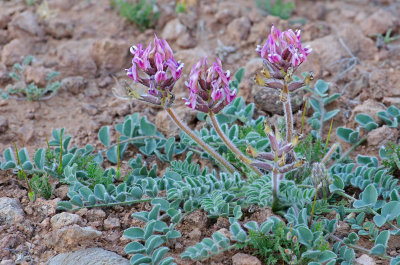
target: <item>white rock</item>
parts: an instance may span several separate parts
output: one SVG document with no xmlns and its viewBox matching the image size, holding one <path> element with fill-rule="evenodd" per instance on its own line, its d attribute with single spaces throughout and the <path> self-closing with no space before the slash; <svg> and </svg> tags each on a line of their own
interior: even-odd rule
<svg viewBox="0 0 400 265">
<path fill-rule="evenodd" d="M 17 200 L 10 198 L 6 197 L 2 197 L 1 199 L 0 197 L 0 225 L 5 224 L 7 224 L 12 225 L 17 217 L 22 217 L 24 216 L 24 212 L 20 204 Z"/>
<path fill-rule="evenodd" d="M 79 265 L 101 265 L 105 264 L 110 265 L 129 265 L 129 261 L 116 253 L 99 248 L 87 248 L 89 249 L 84 249 L 73 252 L 66 253 L 60 254 L 50 259 L 47 264 L 50 265 L 72 265 L 70 264 Z"/>
<path fill-rule="evenodd" d="M 361 255 L 360 257 L 355 260 L 355 265 L 376 265 L 376 264 L 373 258 L 365 254 Z"/>
<path fill-rule="evenodd" d="M 176 19 L 171 20 L 166 24 L 162 33 L 162 37 L 168 41 L 173 41 L 177 39 L 179 39 L 177 38 L 185 33 L 186 33 L 187 29 L 180 21 L 178 18 L 174 18 Z"/>
<path fill-rule="evenodd" d="M 235 265 L 261 265 L 261 262 L 257 257 L 246 254 L 240 253 L 236 253 L 232 258 L 232 264 Z"/>
<path fill-rule="evenodd" d="M 50 236 L 46 243 L 49 247 L 53 247 L 57 250 L 62 250 L 68 248 L 75 247 L 79 245 L 93 245 L 96 239 L 98 239 L 102 234 L 102 232 L 98 231 L 91 227 L 81 227 L 77 225 L 65 227 L 55 230 Z"/>
<path fill-rule="evenodd" d="M 15 38 L 38 37 L 42 37 L 44 36 L 44 32 L 43 28 L 39 26 L 38 21 L 37 15 L 34 13 L 30 11 L 26 11 L 22 13 L 15 16 L 14 17 L 7 27 L 9 27 L 10 35 L 14 37 Z"/>
<path fill-rule="evenodd" d="M 71 225 L 80 223 L 82 220 L 80 216 L 79 215 L 66 212 L 62 212 L 53 216 L 50 221 L 53 228 L 54 229 L 59 229 L 63 227 Z"/>
<path fill-rule="evenodd" d="M 104 220 L 104 229 L 108 230 L 120 227 L 120 222 L 118 218 L 112 217 L 111 216 L 109 217 L 108 218 Z"/>
</svg>

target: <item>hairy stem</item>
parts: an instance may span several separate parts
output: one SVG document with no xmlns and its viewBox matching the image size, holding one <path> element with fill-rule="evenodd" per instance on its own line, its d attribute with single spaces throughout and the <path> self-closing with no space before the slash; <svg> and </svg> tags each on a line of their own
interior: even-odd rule
<svg viewBox="0 0 400 265">
<path fill-rule="evenodd" d="M 353 197 L 343 192 L 339 191 L 334 191 L 338 194 L 353 201 L 355 201 L 357 200 Z M 372 214 L 377 215 L 381 215 L 370 207 L 368 206 L 364 207 L 372 213 Z M 393 224 L 388 221 L 386 221 L 386 225 L 387 224 L 393 228 L 393 229 L 398 230 L 400 229 L 400 228 Z"/>
<path fill-rule="evenodd" d="M 284 88 L 282 92 L 283 93 L 282 100 L 283 105 L 284 109 L 285 118 L 286 126 L 286 141 L 287 143 L 291 143 L 294 129 L 293 128 L 293 117 L 291 104 L 291 100 L 289 92 L 287 88 L 288 85 L 285 79 L 284 84 Z"/>
<path fill-rule="evenodd" d="M 108 203 L 92 205 L 87 205 L 80 207 L 79 207 L 72 209 L 72 211 L 76 211 L 85 208 L 93 208 L 104 207 L 108 207 L 120 205 L 127 205 L 139 203 L 146 202 L 150 202 L 154 199 L 150 198 L 147 198 L 149 199 L 143 199 L 128 201 L 120 202 Z M 158 197 L 161 198 L 163 197 Z M 163 199 L 165 199 L 164 197 Z"/>
<path fill-rule="evenodd" d="M 328 236 L 335 240 L 340 242 L 352 248 L 368 254 L 370 254 L 371 250 L 365 248 L 357 245 L 354 245 L 346 243 L 340 238 L 332 234 L 331 234 Z M 385 255 L 376 255 L 378 256 L 387 259 L 391 259 L 392 257 Z"/>
<path fill-rule="evenodd" d="M 272 190 L 273 198 L 272 209 L 273 211 L 277 211 L 279 209 L 278 206 L 279 202 L 278 198 L 279 184 L 279 174 L 276 165 L 276 161 L 275 164 L 273 171 L 272 180 Z"/>
<path fill-rule="evenodd" d="M 119 145 L 121 145 L 125 143 L 128 143 L 134 141 L 148 139 L 165 140 L 167 139 L 161 137 L 155 136 L 136 136 L 138 137 L 134 137 L 121 141 L 119 141 Z M 112 148 L 113 147 L 118 145 L 118 143 L 114 143 L 116 144 L 112 144 L 105 149 L 101 151 L 100 152 L 102 153 Z"/>
<path fill-rule="evenodd" d="M 367 138 L 365 137 L 361 139 L 347 150 L 339 159 L 336 163 L 339 163 L 347 156 L 357 147 L 364 142 Z"/>
<path fill-rule="evenodd" d="M 215 114 L 211 111 L 210 110 L 209 115 L 210 117 L 214 128 L 220 137 L 232 152 L 244 163 L 256 173 L 260 176 L 264 175 L 263 174 L 259 169 L 252 165 L 252 160 L 249 158 L 243 155 L 243 154 L 230 140 L 223 132 L 216 118 Z"/>
<path fill-rule="evenodd" d="M 328 153 L 327 152 L 322 160 L 322 161 L 320 162 L 325 164 L 333 154 L 336 150 L 338 146 L 338 145 L 336 142 L 331 148 Z"/>
<path fill-rule="evenodd" d="M 176 113 L 172 108 L 166 107 L 168 108 L 164 108 L 175 123 L 181 129 L 198 144 L 209 154 L 218 162 L 224 167 L 231 173 L 235 173 L 235 168 L 225 159 L 219 154 L 209 146 L 201 139 L 185 124 L 182 121 Z"/>
</svg>

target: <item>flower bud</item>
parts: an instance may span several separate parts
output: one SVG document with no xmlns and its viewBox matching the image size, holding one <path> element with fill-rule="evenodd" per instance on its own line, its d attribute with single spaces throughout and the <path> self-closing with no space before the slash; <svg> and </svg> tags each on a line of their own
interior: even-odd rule
<svg viewBox="0 0 400 265">
<path fill-rule="evenodd" d="M 272 66 L 269 68 L 276 68 L 286 73 L 290 67 L 294 70 L 301 64 L 306 61 L 307 56 L 311 53 L 312 49 L 307 46 L 303 48 L 300 39 L 301 35 L 300 31 L 292 32 L 294 31 L 290 29 L 286 31 L 282 32 L 272 26 L 270 34 L 266 42 L 262 47 L 258 45 L 257 51 L 266 62 Z"/>
<path fill-rule="evenodd" d="M 186 105 L 193 109 L 207 113 L 210 111 L 217 113 L 234 100 L 236 96 L 236 90 L 230 90 L 229 85 L 230 75 L 230 71 L 223 72 L 222 68 L 222 64 L 218 57 L 211 67 L 208 67 L 206 56 L 193 66 L 188 81 L 184 82 L 189 91 L 189 97 L 184 99 Z"/>
<path fill-rule="evenodd" d="M 175 61 L 172 50 L 166 40 L 160 38 L 159 40 L 155 34 L 154 43 L 154 48 L 152 48 L 152 44 L 150 42 L 145 50 L 141 44 L 131 47 L 130 51 L 133 56 L 131 68 L 126 69 L 128 75 L 134 82 L 139 83 L 148 88 L 148 94 L 139 95 L 137 98 L 143 101 L 158 105 L 168 105 L 172 104 L 171 100 L 175 97 L 172 95 L 175 82 L 180 78 L 183 66 L 180 62 Z"/>
</svg>

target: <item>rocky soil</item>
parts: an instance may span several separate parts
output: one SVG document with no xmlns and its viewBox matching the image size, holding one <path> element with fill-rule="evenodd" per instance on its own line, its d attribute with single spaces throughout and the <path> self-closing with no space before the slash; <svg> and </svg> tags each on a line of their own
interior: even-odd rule
<svg viewBox="0 0 400 265">
<path fill-rule="evenodd" d="M 265 41 L 272 23 L 280 29 L 297 28 L 302 29 L 302 39 L 314 49 L 300 71 L 313 70 L 316 76 L 330 82 L 330 91 L 341 93 L 342 97 L 328 108 L 340 108 L 340 114 L 335 117 L 334 125 L 355 128 L 353 117 L 362 112 L 375 117 L 377 112 L 391 105 L 400 106 L 400 40 L 382 45 L 373 34 L 383 34 L 390 28 L 395 36 L 400 34 L 400 2 L 396 0 L 342 0 L 322 1 L 296 0 L 296 9 L 289 21 L 261 13 L 254 1 L 238 0 L 201 0 L 182 14 L 175 14 L 175 1 L 161 0 L 157 2 L 162 13 L 155 29 L 140 32 L 137 27 L 119 16 L 107 0 L 48 0 L 51 16 L 43 15 L 36 6 L 27 6 L 24 1 L 4 1 L 0 2 L 0 89 L 11 82 L 9 75 L 12 65 L 28 54 L 34 55 L 36 59 L 26 74 L 27 81 L 43 84 L 50 69 L 59 71 L 62 88 L 51 100 L 34 102 L 10 100 L 0 100 L 0 151 L 8 148 L 15 142 L 27 148 L 31 156 L 36 148 L 45 146 L 45 136 L 50 135 L 52 129 L 64 127 L 73 137 L 72 144 L 83 146 L 88 143 L 98 147 L 97 132 L 103 125 L 114 125 L 122 121 L 125 115 L 135 112 L 140 112 L 156 123 L 161 132 L 174 136 L 176 131 L 163 112 L 138 102 L 127 102 L 114 98 L 111 88 L 116 86 L 113 75 L 123 81 L 124 71 L 130 64 L 129 46 L 139 43 L 149 43 L 155 31 L 158 36 L 167 39 L 176 53 L 175 57 L 185 63 L 184 75 L 177 85 L 177 99 L 186 94 L 183 83 L 192 66 L 199 58 L 220 56 L 225 68 L 234 71 L 245 66 L 246 73 L 240 92 L 247 102 L 256 102 L 259 115 L 281 115 L 281 109 L 276 107 L 276 96 L 273 91 L 262 90 L 253 83 L 253 76 L 263 65 L 254 48 Z M 25 185 L 9 172 L 1 171 L 0 179 L 0 264 L 47 264 L 68 264 L 82 256 L 98 258 L 108 264 L 128 264 L 123 248 L 129 242 L 121 236 L 125 228 L 144 224 L 129 217 L 132 213 L 149 206 L 142 205 L 86 210 L 70 213 L 56 211 L 56 202 L 65 198 L 69 188 L 54 181 L 55 193 L 50 200 L 38 199 L 33 203 L 29 202 Z M 186 217 L 179 229 L 184 236 L 171 247 L 179 264 L 263 264 L 255 257 L 233 251 L 202 263 L 181 261 L 178 256 L 187 247 L 210 235 L 214 231 L 229 228 L 228 219 L 220 218 L 214 224 L 208 221 L 204 212 L 198 211 Z M 399 133 L 397 129 L 382 126 L 367 135 L 367 141 L 354 152 L 376 155 L 379 147 L 387 141 L 399 142 Z M 194 113 L 187 112 L 179 99 L 177 110 L 189 124 L 195 125 L 197 121 Z M 269 209 L 259 209 L 248 218 L 262 222 L 271 214 Z M 400 242 L 393 242 L 388 248 L 391 256 L 400 254 Z M 380 260 L 362 261 L 371 259 L 362 255 L 359 264 L 384 263 Z M 95 264 L 84 261 L 78 264 Z"/>
</svg>

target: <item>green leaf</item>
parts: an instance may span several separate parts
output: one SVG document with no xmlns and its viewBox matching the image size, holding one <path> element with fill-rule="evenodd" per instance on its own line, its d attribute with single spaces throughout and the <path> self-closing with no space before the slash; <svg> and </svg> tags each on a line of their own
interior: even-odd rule
<svg viewBox="0 0 400 265">
<path fill-rule="evenodd" d="M 385 246 L 381 244 L 378 244 L 376 245 L 371 249 L 370 254 L 375 255 L 384 255 L 386 252 L 386 248 Z"/>
<path fill-rule="evenodd" d="M 118 149 L 117 151 L 117 146 L 115 146 L 111 147 L 108 151 L 107 149 L 106 156 L 107 158 L 111 163 L 116 164 L 118 161 L 117 153 Z"/>
<path fill-rule="evenodd" d="M 72 210 L 73 206 L 72 206 L 71 202 L 67 201 L 59 201 L 61 202 L 57 202 L 57 210 Z"/>
<path fill-rule="evenodd" d="M 143 134 L 147 136 L 154 136 L 156 132 L 156 128 L 155 125 L 147 121 L 145 117 L 142 117 L 141 121 L 140 122 L 140 127 L 142 131 Z"/>
<path fill-rule="evenodd" d="M 340 94 L 338 93 L 336 93 L 332 95 L 327 98 L 324 98 L 323 100 L 323 104 L 324 106 L 329 104 L 340 97 Z"/>
<path fill-rule="evenodd" d="M 172 257 L 167 257 L 163 259 L 158 265 L 172 265 L 174 261 L 174 258 Z"/>
<path fill-rule="evenodd" d="M 19 150 L 19 158 L 21 163 L 23 164 L 27 161 L 29 161 L 29 156 L 26 148 L 22 148 L 24 149 Z"/>
<path fill-rule="evenodd" d="M 10 75 L 9 76 L 14 79 L 18 81 L 20 80 L 20 76 L 17 74 L 13 72 L 12 72 L 8 74 Z"/>
<path fill-rule="evenodd" d="M 331 193 L 332 192 L 333 192 L 337 190 L 343 190 L 344 188 L 344 183 L 342 179 L 337 175 L 336 174 L 332 176 L 333 180 L 333 182 L 330 186 Z"/>
<path fill-rule="evenodd" d="M 130 242 L 130 243 L 126 245 L 125 250 L 126 253 L 129 254 L 144 253 L 146 249 L 141 243 L 137 242 Z"/>
<path fill-rule="evenodd" d="M 108 126 L 103 126 L 99 131 L 98 133 L 98 137 L 102 144 L 109 148 L 110 144 L 110 127 Z"/>
<path fill-rule="evenodd" d="M 257 231 L 259 230 L 258 223 L 254 221 L 250 221 L 248 222 L 243 226 L 249 230 Z"/>
<path fill-rule="evenodd" d="M 240 242 L 242 242 L 246 241 L 247 237 L 247 235 L 245 231 L 243 230 L 239 224 L 240 223 L 235 222 L 230 226 L 230 230 L 232 233 L 233 234 L 232 239 L 236 240 Z"/>
<path fill-rule="evenodd" d="M 315 90 L 319 96 L 323 97 L 327 95 L 324 94 L 328 91 L 329 87 L 329 83 L 328 83 L 321 79 L 317 80 L 317 81 L 315 85 Z"/>
<path fill-rule="evenodd" d="M 325 113 L 323 119 L 324 122 L 327 121 L 331 120 L 337 113 L 339 113 L 340 110 L 338 109 L 336 109 Z"/>
<path fill-rule="evenodd" d="M 33 166 L 31 162 L 29 161 L 25 161 L 22 166 L 24 170 L 32 170 L 33 168 Z"/>
<path fill-rule="evenodd" d="M 160 204 L 155 204 L 157 205 L 154 205 L 152 210 L 149 212 L 148 219 L 151 220 L 157 220 L 161 206 Z"/>
<path fill-rule="evenodd" d="M 160 235 L 152 235 L 146 240 L 145 245 L 146 249 L 146 253 L 148 254 L 152 253 L 154 249 L 158 247 L 164 243 L 164 241 Z"/>
<path fill-rule="evenodd" d="M 382 227 L 386 222 L 386 218 L 385 217 L 380 215 L 377 215 L 373 217 L 373 219 L 375 223 L 378 227 Z"/>
<path fill-rule="evenodd" d="M 46 152 L 44 148 L 39 148 L 35 153 L 34 158 L 34 162 L 37 168 L 41 170 L 43 170 L 44 165 L 45 161 L 45 154 Z"/>
<path fill-rule="evenodd" d="M 313 235 L 311 231 L 311 230 L 306 227 L 302 226 L 300 226 L 297 230 L 299 237 L 299 241 L 303 244 L 309 247 L 312 247 L 313 239 Z"/>
<path fill-rule="evenodd" d="M 240 84 L 243 78 L 245 73 L 245 69 L 244 68 L 240 68 L 235 74 L 235 78 L 238 83 L 239 84 Z"/>
<path fill-rule="evenodd" d="M 390 236 L 390 232 L 387 230 L 385 230 L 381 232 L 377 237 L 375 241 L 375 245 L 382 244 L 380 245 L 387 246 L 388 241 Z"/>
<path fill-rule="evenodd" d="M 240 205 L 236 205 L 233 211 L 234 217 L 234 218 L 238 220 L 239 219 L 243 216 L 242 215 L 241 206 Z"/>
<path fill-rule="evenodd" d="M 25 57 L 23 61 L 23 65 L 30 65 L 34 59 L 35 58 L 31 55 L 29 55 Z"/>
<path fill-rule="evenodd" d="M 322 113 L 322 110 L 320 102 L 316 99 L 314 98 L 310 98 L 309 101 L 311 105 L 315 112 L 320 113 Z"/>
<path fill-rule="evenodd" d="M 140 228 L 136 227 L 132 227 L 134 228 L 130 228 L 124 231 L 123 236 L 128 239 L 134 240 L 137 239 L 144 239 L 144 230 Z"/>
<path fill-rule="evenodd" d="M 155 265 L 156 265 L 160 262 L 163 257 L 169 250 L 169 248 L 167 247 L 162 247 L 157 249 L 153 252 L 152 257 L 152 263 Z"/>
<path fill-rule="evenodd" d="M 376 189 L 374 185 L 370 183 L 360 195 L 361 200 L 358 200 L 353 203 L 353 206 L 356 208 L 360 208 L 368 206 L 374 206 L 377 201 L 378 194 Z"/>
<path fill-rule="evenodd" d="M 94 194 L 97 198 L 101 200 L 105 200 L 105 196 L 107 193 L 107 192 L 103 184 L 96 184 L 94 188 Z"/>
<path fill-rule="evenodd" d="M 172 230 L 172 231 L 167 232 L 166 236 L 167 240 L 172 239 L 180 238 L 181 237 L 181 233 L 180 232 L 176 230 Z"/>
<path fill-rule="evenodd" d="M 3 153 L 3 156 L 5 160 L 5 162 L 14 162 L 15 164 L 15 161 L 12 150 L 11 148 L 7 148 Z"/>
<path fill-rule="evenodd" d="M 342 127 L 338 127 L 336 132 L 339 138 L 340 138 L 345 141 L 350 143 L 350 136 L 354 131 L 351 129 Z"/>
</svg>

